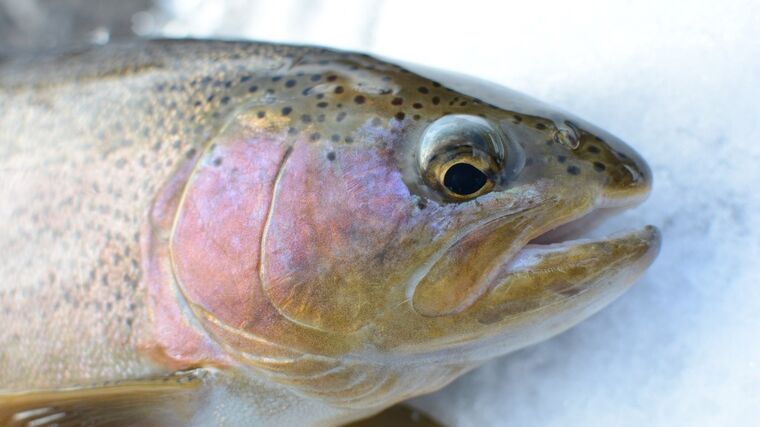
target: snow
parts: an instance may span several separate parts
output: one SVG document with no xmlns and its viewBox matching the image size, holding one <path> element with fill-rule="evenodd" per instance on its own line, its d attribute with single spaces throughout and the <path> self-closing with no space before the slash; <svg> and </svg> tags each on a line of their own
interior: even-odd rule
<svg viewBox="0 0 760 427">
<path fill-rule="evenodd" d="M 485 1 L 324 1 L 166 0 L 158 11 L 162 34 L 228 37 L 317 44 L 367 51 L 389 57 L 471 74 L 509 86 L 575 113 L 627 140 L 647 159 L 656 176 L 652 197 L 644 204 L 607 224 L 610 231 L 647 223 L 660 227 L 665 238 L 659 259 L 631 291 L 596 316 L 556 338 L 490 362 L 437 393 L 414 400 L 416 404 L 451 426 L 674 426 L 754 426 L 760 421 L 760 166 L 760 3 L 750 0 L 696 1 Z"/>
</svg>

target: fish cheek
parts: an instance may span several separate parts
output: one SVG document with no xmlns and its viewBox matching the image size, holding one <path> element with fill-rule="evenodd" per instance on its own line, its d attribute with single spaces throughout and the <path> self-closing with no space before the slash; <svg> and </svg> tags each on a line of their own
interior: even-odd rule
<svg viewBox="0 0 760 427">
<path fill-rule="evenodd" d="M 218 137 L 204 153 L 188 182 L 175 221 L 171 243 L 171 255 L 175 278 L 190 304 L 204 310 L 225 324 L 236 327 L 247 324 L 255 313 L 262 315 L 266 310 L 262 308 L 265 298 L 261 293 L 258 271 L 261 240 L 277 174 L 287 156 L 288 148 L 276 135 L 260 134 L 244 139 L 244 133 L 234 130 L 228 134 Z"/>
<path fill-rule="evenodd" d="M 283 315 L 296 322 L 320 329 L 343 333 L 356 331 L 385 306 L 388 297 L 386 267 L 394 262 L 390 255 L 399 237 L 399 229 L 415 206 L 397 170 L 388 166 L 390 162 L 383 154 L 368 148 L 343 148 L 326 160 L 325 147 L 309 143 L 295 146 L 280 176 L 262 244 L 263 251 L 261 272 L 262 284 L 270 300 Z"/>
</svg>

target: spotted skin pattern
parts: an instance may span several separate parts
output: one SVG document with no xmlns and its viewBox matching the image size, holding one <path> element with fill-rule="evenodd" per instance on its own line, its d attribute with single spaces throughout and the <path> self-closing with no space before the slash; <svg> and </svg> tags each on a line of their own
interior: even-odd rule
<svg viewBox="0 0 760 427">
<path fill-rule="evenodd" d="M 458 231 L 482 222 L 496 211 L 563 199 L 507 195 L 513 187 L 540 182 L 540 188 L 589 188 L 611 200 L 647 192 L 651 175 L 636 154 L 589 127 L 570 122 L 560 126 L 553 116 L 506 110 L 400 67 L 368 56 L 316 48 L 239 42 L 151 41 L 0 61 L 0 225 L 0 320 L 0 391 L 14 392 L 164 375 L 180 369 L 210 366 L 231 372 L 218 385 L 242 400 L 259 401 L 262 394 L 280 395 L 277 401 L 286 408 L 315 404 L 325 423 L 345 421 L 442 386 L 477 364 L 464 361 L 390 372 L 380 358 L 345 358 L 372 346 L 381 353 L 413 348 L 426 340 L 446 347 L 445 331 L 499 323 L 505 314 L 489 305 L 480 315 L 466 313 L 444 319 L 484 294 L 473 274 L 487 270 L 505 244 L 488 241 L 487 232 L 476 232 L 448 248 Z M 441 117 L 461 113 L 513 126 L 526 154 L 521 175 L 498 180 L 491 196 L 468 203 L 452 203 L 425 186 L 412 165 L 418 132 Z M 581 192 L 577 198 L 531 211 L 528 230 L 547 230 L 594 204 Z M 419 284 L 413 298 L 384 288 L 388 282 L 403 283 L 432 255 L 489 246 L 480 256 L 462 255 L 459 268 L 444 257 Z M 639 242 L 626 247 L 636 260 L 650 253 L 650 245 Z M 271 404 L 255 409 L 259 420 L 276 420 Z M 407 314 L 397 314 L 385 305 L 399 306 L 395 299 L 415 308 Z M 515 247 L 530 240 L 527 231 L 514 233 Z M 430 317 L 420 327 L 411 326 L 420 312 Z M 346 218 L 354 214 L 364 221 L 360 228 Z M 624 252 L 611 250 L 617 263 Z M 452 287 L 448 279 L 468 284 Z M 592 276 L 584 270 L 578 280 Z"/>
</svg>

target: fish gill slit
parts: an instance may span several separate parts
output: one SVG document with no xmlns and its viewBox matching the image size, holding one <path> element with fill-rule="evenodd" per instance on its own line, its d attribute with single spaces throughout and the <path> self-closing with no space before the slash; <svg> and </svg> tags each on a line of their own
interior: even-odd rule
<svg viewBox="0 0 760 427">
<path fill-rule="evenodd" d="M 257 267 L 257 271 L 262 292 L 267 293 L 264 284 L 264 272 L 265 248 L 271 222 L 276 202 L 279 192 L 279 185 L 283 175 L 286 163 L 293 149 L 293 146 L 288 146 L 281 160 L 276 174 L 270 190 L 271 196 L 259 244 L 259 258 Z"/>
<path fill-rule="evenodd" d="M 259 248 L 259 260 L 257 268 L 259 279 L 259 284 L 263 293 L 269 297 L 269 293 L 265 284 L 264 274 L 265 272 L 265 248 L 269 232 L 270 226 L 280 189 L 280 183 L 285 169 L 285 165 L 293 150 L 292 144 L 286 150 L 281 160 L 271 188 L 271 192 L 272 196 L 268 208 L 261 236 Z M 281 316 L 294 324 L 311 330 L 315 330 L 321 332 L 328 332 L 323 329 L 315 326 L 304 323 L 291 317 L 285 313 L 276 305 L 270 300 L 271 305 Z"/>
</svg>

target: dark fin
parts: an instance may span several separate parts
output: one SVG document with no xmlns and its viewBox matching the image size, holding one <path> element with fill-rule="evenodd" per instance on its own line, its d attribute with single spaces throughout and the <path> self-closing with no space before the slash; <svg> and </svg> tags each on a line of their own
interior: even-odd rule
<svg viewBox="0 0 760 427">
<path fill-rule="evenodd" d="M 175 426 L 187 425 L 204 395 L 204 378 L 208 376 L 208 371 L 201 369 L 177 372 L 168 376 L 113 382 L 77 387 L 69 387 L 57 390 L 46 390 L 12 393 L 0 393 L 0 426 L 62 426 L 114 426 Z"/>
<path fill-rule="evenodd" d="M 343 427 L 441 427 L 445 427 L 427 415 L 416 409 L 408 406 L 400 404 L 391 407 L 369 418 L 349 424 Z"/>
</svg>

